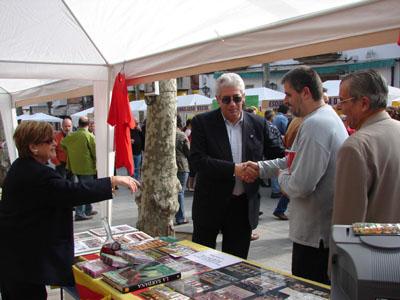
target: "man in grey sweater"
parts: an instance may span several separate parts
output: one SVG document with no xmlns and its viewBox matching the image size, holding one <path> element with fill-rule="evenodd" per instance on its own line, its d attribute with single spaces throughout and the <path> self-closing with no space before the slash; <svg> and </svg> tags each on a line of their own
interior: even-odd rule
<svg viewBox="0 0 400 300">
<path fill-rule="evenodd" d="M 298 276 L 319 282 L 329 284 L 327 273 L 330 231 L 334 191 L 334 181 L 336 157 L 337 152 L 348 135 L 343 123 L 336 113 L 330 106 L 325 104 L 322 98 L 322 83 L 317 73 L 309 67 L 299 67 L 287 73 L 282 80 L 286 96 L 285 100 L 294 116 L 305 118 L 293 143 L 291 150 L 295 152 L 295 156 L 289 167 L 287 158 L 283 158 L 255 163 L 248 162 L 248 177 L 244 180 L 253 180 L 254 176 L 265 178 L 279 174 L 278 180 L 282 191 L 291 199 L 289 236 L 293 242 L 292 265 L 292 274 Z"/>
</svg>

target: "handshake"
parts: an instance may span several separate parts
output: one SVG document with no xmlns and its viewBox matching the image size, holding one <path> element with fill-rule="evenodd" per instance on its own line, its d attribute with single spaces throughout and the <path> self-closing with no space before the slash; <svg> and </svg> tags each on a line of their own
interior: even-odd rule
<svg viewBox="0 0 400 300">
<path fill-rule="evenodd" d="M 234 173 L 239 179 L 247 183 L 250 183 L 255 181 L 259 176 L 259 167 L 257 163 L 258 162 L 247 161 L 249 162 L 238 163 L 240 164 L 235 164 L 235 168 Z"/>
</svg>

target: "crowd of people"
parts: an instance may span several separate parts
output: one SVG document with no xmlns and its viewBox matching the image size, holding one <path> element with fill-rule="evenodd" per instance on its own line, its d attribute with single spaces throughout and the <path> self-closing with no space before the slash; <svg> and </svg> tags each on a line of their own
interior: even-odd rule
<svg viewBox="0 0 400 300">
<path fill-rule="evenodd" d="M 306 67 L 299 67 L 287 73 L 282 80 L 286 96 L 284 101 L 294 118 L 288 128 L 282 112 L 278 114 L 279 126 L 272 127 L 271 112 L 267 111 L 265 116 L 269 123 L 253 114 L 242 109 L 245 97 L 243 80 L 237 75 L 231 73 L 223 74 L 216 82 L 216 96 L 220 109 L 196 116 L 192 120 L 192 139 L 190 163 L 197 176 L 192 212 L 194 229 L 193 241 L 214 248 L 217 234 L 223 233 L 222 251 L 246 258 L 250 242 L 251 230 L 257 226 L 259 202 L 258 188 L 261 178 L 277 178 L 282 196 L 286 197 L 286 206 L 290 199 L 289 237 L 293 241 L 292 258 L 292 274 L 326 284 L 330 283 L 328 273 L 330 234 L 332 224 L 351 224 L 355 222 L 400 222 L 400 204 L 397 200 L 399 186 L 394 183 L 400 172 L 398 167 L 400 161 L 399 146 L 400 123 L 385 112 L 388 90 L 386 82 L 380 74 L 372 70 L 353 73 L 344 78 L 340 86 L 340 103 L 338 107 L 346 116 L 346 126 L 335 110 L 324 101 L 321 79 L 313 69 Z M 271 139 L 271 128 L 279 129 L 283 127 L 283 137 L 291 155 L 282 157 L 282 150 Z M 350 138 L 348 128 L 352 129 Z"/>
<path fill-rule="evenodd" d="M 219 109 L 197 115 L 183 126 L 181 117 L 177 114 L 176 143 L 177 176 L 182 187 L 178 195 L 179 209 L 175 216 L 175 225 L 187 224 L 189 220 L 185 215 L 184 193 L 186 188 L 194 188 L 192 212 L 194 242 L 215 248 L 218 234 L 222 234 L 222 251 L 246 259 L 260 215 L 260 185 L 270 178 L 272 192 L 270 197 L 280 199 L 272 215 L 281 220 L 289 220 L 289 236 L 292 241 L 292 274 L 329 285 L 328 267 L 331 226 L 335 224 L 351 224 L 355 222 L 400 222 L 399 186 L 394 183 L 400 175 L 400 133 L 399 110 L 395 108 L 386 109 L 388 88 L 383 76 L 372 70 L 355 72 L 343 78 L 340 85 L 340 102 L 336 110 L 325 102 L 320 76 L 310 67 L 298 67 L 285 74 L 282 79 L 286 98 L 277 111 L 267 110 L 262 118 L 251 108 L 245 109 L 245 86 L 242 78 L 236 73 L 224 73 L 216 80 L 216 97 Z M 75 209 L 75 221 L 87 220 L 97 213 L 90 204 L 112 198 L 112 190 L 119 185 L 128 187 L 132 192 L 138 189 L 145 146 L 145 123 L 131 130 L 131 140 L 135 171 L 133 176 L 114 176 L 97 179 L 94 125 L 86 116 L 79 119 L 79 128 L 73 132 L 71 118 L 63 119 L 61 131 L 54 134 L 50 124 L 31 121 L 22 122 L 15 131 L 14 138 L 20 156 L 12 165 L 4 182 L 0 210 L 0 236 L 14 247 L 11 252 L 7 247 L 0 247 L 0 288 L 3 299 L 45 299 L 45 285 L 73 285 L 71 269 L 73 255 L 72 212 Z M 25 255 L 26 245 L 36 245 L 29 249 L 30 255 Z M 46 165 L 50 161 L 55 166 L 54 170 Z M 290 202 L 290 217 L 285 213 Z"/>
</svg>

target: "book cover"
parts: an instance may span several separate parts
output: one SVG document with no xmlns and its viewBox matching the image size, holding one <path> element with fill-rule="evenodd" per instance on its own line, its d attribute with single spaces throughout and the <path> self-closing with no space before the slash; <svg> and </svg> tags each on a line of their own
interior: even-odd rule
<svg viewBox="0 0 400 300">
<path fill-rule="evenodd" d="M 80 241 L 74 241 L 74 255 L 77 256 L 82 255 L 80 254 L 87 253 L 89 250 L 89 248 L 84 244 Z"/>
<path fill-rule="evenodd" d="M 183 257 L 175 259 L 174 259 L 168 256 L 166 256 L 156 260 L 176 270 L 181 272 L 182 279 L 183 278 L 187 278 L 190 276 L 196 275 L 205 272 L 212 270 L 208 267 L 195 262 L 189 260 Z"/>
<path fill-rule="evenodd" d="M 234 285 L 230 285 L 220 289 L 208 292 L 202 295 L 195 296 L 194 299 L 197 300 L 210 300 L 208 299 L 217 300 L 235 300 L 250 299 L 248 298 L 254 296 L 254 293 L 251 292 L 243 289 Z"/>
<path fill-rule="evenodd" d="M 144 249 L 143 252 L 147 255 L 153 258 L 158 261 L 160 259 L 164 257 L 169 257 L 168 254 L 165 253 L 158 250 L 159 249 L 152 248 L 148 248 L 150 249 Z"/>
<path fill-rule="evenodd" d="M 197 251 L 189 247 L 182 245 L 174 243 L 172 243 L 165 246 L 158 248 L 158 250 L 166 253 L 171 256 L 175 258 L 183 257 L 194 253 L 197 252 Z"/>
<path fill-rule="evenodd" d="M 150 263 L 137 266 L 132 266 L 117 270 L 113 271 L 106 272 L 102 274 L 102 279 L 106 282 L 120 291 L 124 293 L 168 282 L 173 280 L 180 279 L 181 273 L 157 262 L 150 262 Z"/>
<path fill-rule="evenodd" d="M 141 231 L 137 231 L 135 232 L 124 234 L 124 238 L 130 239 L 131 243 L 138 243 L 149 240 L 153 240 L 153 238 L 149 235 Z"/>
<path fill-rule="evenodd" d="M 115 230 L 116 234 L 123 234 L 128 232 L 137 231 L 138 231 L 138 229 L 129 225 L 126 224 L 113 226 L 111 227 Z"/>
<path fill-rule="evenodd" d="M 250 264 L 246 262 L 239 262 L 239 263 L 221 268 L 220 267 L 219 271 L 237 278 L 242 279 L 259 275 L 264 272 L 266 271 L 266 270 L 254 265 Z"/>
<path fill-rule="evenodd" d="M 93 260 L 83 261 L 76 264 L 77 267 L 89 275 L 94 278 L 99 278 L 102 273 L 114 270 L 117 268 L 108 265 L 99 259 L 97 259 Z"/>
<path fill-rule="evenodd" d="M 203 282 L 196 276 L 194 276 L 189 278 L 176 281 L 167 283 L 166 285 L 174 290 L 191 298 L 211 290 L 215 288 L 213 285 Z"/>
<path fill-rule="evenodd" d="M 212 249 L 202 251 L 194 253 L 186 256 L 187 259 L 191 260 L 209 267 L 212 269 L 217 269 L 234 264 L 238 263 L 242 261 L 241 259 L 231 255 Z"/>
<path fill-rule="evenodd" d="M 94 237 L 89 239 L 83 240 L 80 241 L 88 247 L 88 248 L 93 249 L 100 249 L 102 247 L 104 240 L 98 237 Z"/>
<path fill-rule="evenodd" d="M 75 240 L 74 243 L 74 250 L 75 256 L 97 252 L 99 250 L 100 250 L 104 242 L 104 238 L 96 237 L 98 236 L 94 236 L 89 238 L 80 240 Z"/>
<path fill-rule="evenodd" d="M 107 235 L 106 231 L 103 227 L 99 227 L 99 228 L 90 229 L 89 231 L 97 236 L 102 237 L 108 236 Z M 111 227 L 111 231 L 112 235 L 113 235 L 117 233 L 117 231 Z"/>
<path fill-rule="evenodd" d="M 113 267 L 120 268 L 126 267 L 131 264 L 130 262 L 119 256 L 109 254 L 105 253 L 101 253 L 100 258 L 105 264 Z"/>
<path fill-rule="evenodd" d="M 248 290 L 252 292 L 258 296 L 266 295 L 272 290 L 286 286 L 285 278 L 275 277 L 277 276 L 271 276 L 267 273 L 263 273 L 259 275 L 254 277 L 250 277 L 242 280 L 235 284 L 244 289 Z M 280 276 L 282 275 L 277 275 Z"/>
<path fill-rule="evenodd" d="M 280 274 L 266 269 L 265 272 L 257 276 L 246 278 L 234 284 L 257 295 L 256 299 L 313 299 L 317 300 L 324 299 L 329 299 L 329 293 L 326 289 L 286 276 Z"/>
<path fill-rule="evenodd" d="M 132 240 L 128 238 L 123 235 L 114 235 L 113 238 L 118 242 L 121 244 L 128 244 L 132 243 Z"/>
<path fill-rule="evenodd" d="M 178 300 L 189 300 L 190 298 L 175 291 L 165 286 L 156 286 L 139 293 L 135 293 L 135 295 L 143 299 L 160 300 L 171 300 L 169 299 Z"/>
<path fill-rule="evenodd" d="M 152 240 L 144 241 L 142 243 L 138 244 L 133 244 L 127 245 L 127 249 L 138 250 L 144 250 L 149 249 L 156 248 L 167 245 L 169 243 L 156 239 Z"/>
<path fill-rule="evenodd" d="M 228 285 L 232 284 L 233 282 L 238 281 L 238 279 L 232 276 L 223 273 L 216 270 L 206 272 L 199 275 L 200 280 L 214 286 L 218 288 Z"/>
<path fill-rule="evenodd" d="M 293 298 L 298 297 L 302 297 L 302 299 L 313 299 L 317 300 L 322 299 L 330 299 L 329 291 L 321 287 L 314 285 L 292 278 L 287 278 L 286 284 L 285 288 L 279 290 L 280 293 L 287 295 Z"/>
<path fill-rule="evenodd" d="M 96 236 L 92 234 L 92 233 L 88 231 L 86 231 L 82 232 L 74 233 L 74 241 L 80 240 L 87 239 L 95 237 Z"/>
<path fill-rule="evenodd" d="M 121 225 L 111 226 L 111 231 L 112 235 L 117 234 L 121 234 L 129 232 L 138 231 L 136 228 L 126 224 Z M 105 237 L 107 234 L 103 226 L 98 228 L 90 229 L 89 231 L 94 234 L 101 237 Z"/>
<path fill-rule="evenodd" d="M 121 257 L 133 264 L 137 265 L 151 262 L 155 260 L 154 258 L 148 255 L 144 252 L 139 250 L 121 250 L 116 252 L 116 256 L 117 255 Z"/>
</svg>

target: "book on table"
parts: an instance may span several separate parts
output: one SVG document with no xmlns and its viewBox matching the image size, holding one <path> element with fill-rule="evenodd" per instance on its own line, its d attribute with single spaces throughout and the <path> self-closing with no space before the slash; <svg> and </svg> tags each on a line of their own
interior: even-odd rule
<svg viewBox="0 0 400 300">
<path fill-rule="evenodd" d="M 158 250 L 163 252 L 174 258 L 175 258 L 183 257 L 197 252 L 199 252 L 187 246 L 182 245 L 175 243 L 170 243 L 170 244 L 158 248 Z"/>
<path fill-rule="evenodd" d="M 129 232 L 138 231 L 138 229 L 129 225 L 125 224 L 121 225 L 111 226 L 111 232 L 113 235 L 116 234 L 124 234 Z M 99 228 L 90 229 L 89 231 L 94 234 L 101 237 L 105 237 L 107 235 L 106 231 L 103 227 L 99 227 Z"/>
<path fill-rule="evenodd" d="M 149 289 L 141 290 L 134 294 L 137 296 L 141 298 L 141 299 L 156 300 L 154 299 L 161 300 L 171 300 L 169 299 L 178 300 L 190 300 L 190 298 L 175 291 L 165 286 L 158 286 L 152 287 Z"/>
<path fill-rule="evenodd" d="M 94 260 L 90 260 L 79 262 L 76 265 L 77 267 L 89 275 L 94 278 L 96 278 L 100 277 L 102 273 L 113 270 L 117 269 L 104 263 L 101 259 L 96 259 Z"/>
<path fill-rule="evenodd" d="M 141 265 L 131 266 L 113 271 L 106 272 L 102 274 L 102 279 L 109 284 L 118 290 L 124 293 L 164 283 L 181 278 L 181 273 L 167 266 L 154 261 Z"/>
<path fill-rule="evenodd" d="M 92 235 L 88 232 L 84 232 L 76 234 L 75 233 L 74 240 L 74 255 L 77 256 L 92 253 L 98 252 L 104 242 L 104 238 L 99 237 Z"/>
</svg>

